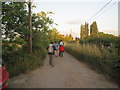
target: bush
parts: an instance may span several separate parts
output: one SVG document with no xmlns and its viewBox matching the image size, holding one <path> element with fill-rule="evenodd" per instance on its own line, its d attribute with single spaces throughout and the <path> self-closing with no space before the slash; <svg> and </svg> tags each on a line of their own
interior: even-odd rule
<svg viewBox="0 0 120 90">
<path fill-rule="evenodd" d="M 85 43 L 98 45 L 99 46 L 104 45 L 106 47 L 112 46 L 113 47 L 118 48 L 118 42 L 120 41 L 120 37 L 115 36 L 107 34 L 99 34 L 95 36 L 89 36 L 88 38 L 84 39 L 80 39 L 80 43 L 83 44 Z"/>
<path fill-rule="evenodd" d="M 44 49 L 39 49 L 30 54 L 23 48 L 24 49 L 18 50 L 20 51 L 10 53 L 10 54 L 8 53 L 4 54 L 3 52 L 3 60 L 7 65 L 7 69 L 10 75 L 10 77 L 16 76 L 16 75 L 27 72 L 29 70 L 34 69 L 42 65 L 43 65 L 43 59 L 45 58 L 46 54 L 46 50 Z"/>
</svg>

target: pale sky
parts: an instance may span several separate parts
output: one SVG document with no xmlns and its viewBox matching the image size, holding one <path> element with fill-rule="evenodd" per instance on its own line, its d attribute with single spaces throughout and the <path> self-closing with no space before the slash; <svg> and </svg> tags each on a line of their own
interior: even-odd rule
<svg viewBox="0 0 120 90">
<path fill-rule="evenodd" d="M 111 34 L 118 35 L 118 2 L 115 4 L 113 3 L 120 0 L 112 0 L 112 2 L 98 14 L 98 15 L 91 19 L 90 18 L 98 12 L 104 5 L 110 1 L 111 0 L 43 0 L 39 1 L 34 0 L 33 2 L 35 2 L 32 4 L 36 5 L 36 8 L 33 9 L 33 12 L 37 13 L 41 11 L 46 11 L 44 12 L 51 11 L 55 13 L 55 14 L 50 17 L 54 20 L 54 22 L 58 24 L 58 26 L 56 26 L 57 30 L 62 34 L 70 34 L 70 29 L 74 37 L 79 37 L 80 33 L 80 25 L 83 24 L 85 23 L 83 22 L 87 22 L 91 25 L 93 21 L 96 21 L 98 26 L 98 30 L 101 32 L 109 33 Z"/>
</svg>

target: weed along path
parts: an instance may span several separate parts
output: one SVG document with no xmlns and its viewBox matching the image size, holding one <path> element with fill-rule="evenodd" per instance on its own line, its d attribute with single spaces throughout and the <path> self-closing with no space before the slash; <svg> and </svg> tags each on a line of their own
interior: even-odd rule
<svg viewBox="0 0 120 90">
<path fill-rule="evenodd" d="M 85 64 L 77 60 L 73 57 L 67 53 L 65 51 L 64 57 L 54 57 L 54 67 L 51 67 L 49 64 L 49 62 L 48 55 L 45 60 L 44 66 L 40 67 L 42 68 L 37 68 L 37 69 L 32 71 L 25 74 L 22 74 L 18 76 L 11 78 L 10 77 L 9 86 L 7 87 L 12 88 L 115 88 L 119 87 L 112 82 L 106 79 L 103 75 L 99 74 L 96 72 L 92 70 Z"/>
</svg>

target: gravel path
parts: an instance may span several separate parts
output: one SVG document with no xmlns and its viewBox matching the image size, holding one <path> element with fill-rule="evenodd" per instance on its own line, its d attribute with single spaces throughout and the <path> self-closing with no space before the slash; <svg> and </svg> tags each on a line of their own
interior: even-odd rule
<svg viewBox="0 0 120 90">
<path fill-rule="evenodd" d="M 54 57 L 54 67 L 51 67 L 48 62 L 49 62 L 49 60 L 48 56 L 46 57 L 45 62 L 43 67 L 37 69 L 27 73 L 28 74 L 22 74 L 18 76 L 11 78 L 9 84 L 8 88 L 117 88 L 117 85 L 116 85 L 112 82 L 106 79 L 103 75 L 99 74 L 96 72 L 90 69 L 88 66 L 81 62 L 77 60 L 73 57 L 67 53 L 64 53 L 64 57 Z"/>
</svg>

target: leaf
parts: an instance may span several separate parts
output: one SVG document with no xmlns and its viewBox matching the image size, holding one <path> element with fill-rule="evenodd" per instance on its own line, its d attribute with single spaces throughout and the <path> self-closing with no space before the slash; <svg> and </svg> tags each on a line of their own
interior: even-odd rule
<svg viewBox="0 0 120 90">
<path fill-rule="evenodd" d="M 34 5 L 31 6 L 34 8 L 36 8 L 36 6 Z"/>
</svg>

